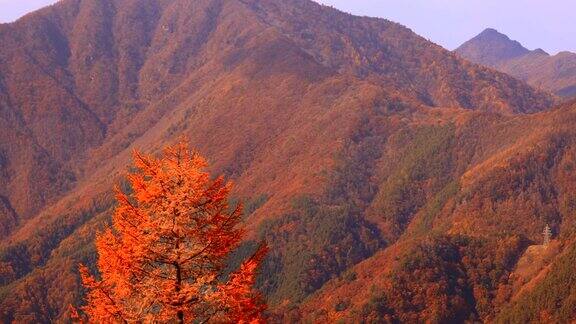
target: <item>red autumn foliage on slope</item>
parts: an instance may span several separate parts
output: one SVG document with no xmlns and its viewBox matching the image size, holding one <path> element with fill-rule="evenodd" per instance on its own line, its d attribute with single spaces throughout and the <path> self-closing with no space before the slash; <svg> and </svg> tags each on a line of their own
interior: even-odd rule
<svg viewBox="0 0 576 324">
<path fill-rule="evenodd" d="M 249 201 L 245 217 L 249 237 L 226 264 L 240 265 L 256 248 L 259 237 L 270 238 L 270 249 L 257 282 L 275 314 L 290 308 L 298 317 L 298 306 L 317 306 L 309 299 L 315 294 L 327 296 L 317 310 L 346 308 L 333 284 L 341 276 L 362 288 L 350 305 L 362 308 L 372 284 L 379 285 L 381 274 L 391 269 L 382 260 L 395 260 L 411 249 L 403 241 L 413 233 L 419 242 L 430 230 L 448 232 L 446 219 L 455 219 L 458 224 L 478 224 L 480 234 L 496 230 L 504 236 L 524 235 L 534 242 L 544 219 L 559 222 L 569 212 L 557 212 L 570 197 L 555 198 L 554 189 L 539 194 L 532 183 L 542 183 L 548 188 L 570 188 L 571 180 L 549 182 L 545 177 L 558 169 L 539 167 L 556 159 L 531 158 L 532 163 L 510 175 L 513 181 L 496 182 L 494 174 L 506 174 L 498 167 L 526 143 L 527 150 L 550 134 L 550 124 L 568 124 L 570 114 L 515 115 L 546 110 L 554 103 L 550 96 L 506 75 L 464 61 L 397 24 L 385 20 L 356 17 L 307 1 L 132 0 L 98 1 L 66 0 L 12 24 L 0 26 L 2 42 L 11 46 L 0 49 L 2 124 L 0 141 L 0 188 L 9 222 L 0 245 L 0 316 L 3 321 L 47 322 L 68 317 L 67 305 L 80 301 L 81 286 L 76 267 L 77 262 L 95 265 L 94 234 L 108 225 L 114 205 L 110 190 L 122 175 L 134 147 L 153 154 L 182 134 L 212 162 L 210 171 L 231 177 L 237 183 L 232 195 Z M 535 197 L 535 205 L 543 206 L 523 220 L 524 215 L 502 216 L 511 211 L 522 211 L 527 196 Z M 356 267 L 374 275 L 353 280 Z M 482 292 L 491 297 L 499 275 Z M 503 194 L 500 200 L 491 201 L 490 189 Z M 415 276 L 423 286 L 428 285 L 428 276 Z M 466 218 L 471 206 L 479 206 L 472 218 Z M 466 294 L 466 305 L 473 305 L 476 297 Z M 425 262 L 413 262 L 435 275 Z M 35 145 L 13 146 L 15 140 Z M 473 314 L 483 313 L 470 307 L 462 307 Z M 564 146 L 550 144 L 554 153 Z M 460 188 L 477 193 L 468 197 Z M 522 183 L 517 187 L 506 187 L 510 183 Z M 448 262 L 446 268 L 462 266 Z M 496 239 L 487 235 L 487 245 Z"/>
</svg>

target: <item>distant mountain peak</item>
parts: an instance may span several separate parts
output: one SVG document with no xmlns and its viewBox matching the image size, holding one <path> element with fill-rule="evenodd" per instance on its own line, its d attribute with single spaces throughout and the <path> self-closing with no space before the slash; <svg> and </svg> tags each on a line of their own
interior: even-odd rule
<svg viewBox="0 0 576 324">
<path fill-rule="evenodd" d="M 485 30 L 481 32 L 478 36 L 503 36 L 507 38 L 509 38 L 504 34 L 500 33 L 497 29 L 493 28 L 486 28 Z"/>
<path fill-rule="evenodd" d="M 456 51 L 457 54 L 473 62 L 489 66 L 494 66 L 503 61 L 528 54 L 530 51 L 517 41 L 511 39 L 506 35 L 493 28 L 487 28 L 478 35 L 462 45 Z"/>
<path fill-rule="evenodd" d="M 507 35 L 500 32 L 496 29 L 492 28 L 487 28 L 471 40 L 482 41 L 489 41 L 506 43 L 506 45 L 524 49 L 526 52 L 529 49 L 526 49 L 518 42 L 509 38 Z"/>
<path fill-rule="evenodd" d="M 534 54 L 550 56 L 550 54 L 541 48 L 538 48 L 531 52 Z"/>
<path fill-rule="evenodd" d="M 511 39 L 506 35 L 493 28 L 488 28 L 456 49 L 455 54 L 474 63 L 491 67 L 522 80 L 536 87 L 550 91 L 561 97 L 571 98 L 576 95 L 576 54 L 565 51 L 552 55 L 540 48 L 530 51 L 517 41 Z"/>
</svg>

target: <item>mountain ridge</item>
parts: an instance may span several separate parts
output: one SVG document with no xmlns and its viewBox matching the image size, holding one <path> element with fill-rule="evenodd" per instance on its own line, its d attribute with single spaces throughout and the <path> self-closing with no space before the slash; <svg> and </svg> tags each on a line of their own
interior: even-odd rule
<svg viewBox="0 0 576 324">
<path fill-rule="evenodd" d="M 373 18 L 356 17 L 307 1 L 136 0 L 100 1 L 63 0 L 54 6 L 32 14 L 7 27 L 11 32 L 0 35 L 15 46 L 8 51 L 0 49 L 0 74 L 6 86 L 0 88 L 0 111 L 9 117 L 20 116 L 24 140 L 41 142 L 37 152 L 46 152 L 47 159 L 30 157 L 34 163 L 49 160 L 68 178 L 45 168 L 20 163 L 23 171 L 45 172 L 48 185 L 38 181 L 20 186 L 23 193 L 37 192 L 44 200 L 16 209 L 18 220 L 6 230 L 0 243 L 0 314 L 2 321 L 46 322 L 68 318 L 68 304 L 79 304 L 81 293 L 76 263 L 94 264 L 93 235 L 107 223 L 114 204 L 111 188 L 116 184 L 126 190 L 122 179 L 134 148 L 152 155 L 182 135 L 209 160 L 213 174 L 223 174 L 236 183 L 233 195 L 247 202 L 246 222 L 251 240 L 266 239 L 272 248 L 258 285 L 270 301 L 272 316 L 281 316 L 285 307 L 298 312 L 315 293 L 326 291 L 325 284 L 364 262 L 378 262 L 380 255 L 398 256 L 393 251 L 407 252 L 403 238 L 415 232 L 419 241 L 448 218 L 464 223 L 480 217 L 465 218 L 467 209 L 458 205 L 455 214 L 448 213 L 462 174 L 488 174 L 470 186 L 485 205 L 483 184 L 506 191 L 493 182 L 492 157 L 502 154 L 500 161 L 510 158 L 506 150 L 520 145 L 526 134 L 540 128 L 538 121 L 555 112 L 553 97 L 507 75 L 465 61 L 395 23 Z M 522 226 L 517 215 L 502 227 L 503 236 L 523 235 L 533 240 L 540 221 L 538 213 L 532 226 Z M 0 151 L 10 148 L 4 159 L 9 164 L 23 153 L 12 141 L 18 129 L 0 128 Z M 56 119 L 50 129 L 42 128 L 45 121 L 36 118 L 41 112 Z M 9 177 L 0 182 L 1 190 L 20 184 Z M 233 259 L 250 251 L 250 240 Z M 5 211 L 19 198 L 7 196 Z M 550 216 L 556 230 L 560 218 L 557 213 Z M 23 207 L 31 208 L 28 218 L 20 216 Z M 460 242 L 439 242 L 453 249 Z M 64 96 L 61 102 L 50 96 L 54 92 Z M 52 185 L 63 178 L 59 191 Z M 512 198 L 510 204 L 516 208 L 521 204 Z M 0 168 L 0 175 L 15 171 Z M 486 236 L 487 244 L 494 244 L 494 238 Z M 10 212 L 4 212 L 6 220 L 14 217 Z M 79 124 L 87 133 L 76 132 Z M 513 253 L 522 253 L 520 244 Z"/>
<path fill-rule="evenodd" d="M 12 69 L 1 71 L 4 76 L 14 75 L 13 79 L 3 81 L 12 107 L 20 107 L 15 113 L 22 116 L 25 127 L 31 130 L 33 138 L 61 165 L 71 158 L 62 148 L 69 147 L 77 154 L 103 141 L 105 137 L 123 127 L 129 116 L 158 99 L 156 93 L 170 92 L 177 82 L 184 80 L 175 67 L 162 66 L 152 62 L 187 59 L 175 55 L 180 43 L 189 43 L 191 56 L 200 43 L 182 36 L 172 42 L 173 49 L 165 50 L 160 49 L 175 29 L 167 19 L 181 15 L 172 9 L 186 4 L 181 2 L 142 2 L 124 1 L 118 4 L 130 10 L 122 11 L 115 24 L 108 15 L 115 11 L 107 1 L 99 4 L 90 1 L 82 5 L 77 1 L 62 1 L 53 6 L 29 15 L 12 24 L 6 24 L 5 43 L 11 45 L 4 48 L 2 55 L 3 66 Z M 461 68 L 458 60 L 447 55 L 446 51 L 425 41 L 399 25 L 371 18 L 356 18 L 319 5 L 293 1 L 302 16 L 307 12 L 329 12 L 342 20 L 315 22 L 321 44 L 336 46 L 331 64 L 315 42 L 302 37 L 306 32 L 287 29 L 281 26 L 300 26 L 296 16 L 285 15 L 282 6 L 274 2 L 232 2 L 242 12 L 279 33 L 286 33 L 303 50 L 327 67 L 387 86 L 433 106 L 461 106 L 465 108 L 494 109 L 508 112 L 535 111 L 550 106 L 552 102 L 545 94 L 533 92 L 514 80 L 501 76 L 493 76 L 470 66 Z M 442 59 L 453 71 L 447 75 L 445 71 L 436 71 L 430 60 L 406 64 L 399 53 L 412 42 L 419 44 L 411 50 L 423 50 L 436 59 Z M 517 87 L 522 96 L 512 96 L 509 89 L 493 89 L 490 81 L 481 79 L 488 75 L 492 78 L 502 78 L 507 87 Z M 202 22 L 184 27 L 192 34 L 211 24 L 207 15 Z M 364 39 L 346 19 L 357 21 L 360 27 L 371 31 L 370 38 Z M 454 79 L 454 75 L 465 75 L 470 68 L 474 71 L 478 86 L 472 84 L 464 78 Z M 57 131 L 47 134 L 46 121 L 37 117 L 42 109 Z M 51 112 L 59 106 L 60 98 L 68 98 L 70 111 Z M 419 73 L 424 67 L 439 75 L 436 82 Z M 44 87 L 49 94 L 36 94 L 37 98 L 25 97 L 34 93 L 30 86 Z M 487 102 L 485 92 L 492 92 L 504 100 Z M 268 17 L 257 17 L 264 11 L 245 6 L 267 6 Z M 331 36 L 327 29 L 339 27 L 335 24 L 341 24 L 339 37 Z M 214 15 L 222 4 L 214 2 L 206 10 Z M 400 32 L 411 42 L 399 42 L 393 35 Z M 390 45 L 370 49 L 370 42 L 380 39 L 377 43 Z M 158 15 L 162 7 L 169 11 L 163 22 Z M 63 119 L 67 116 L 81 123 L 70 124 Z M 114 42 L 124 45 L 122 50 L 108 45 Z M 21 26 L 28 32 L 18 33 L 15 26 Z M 137 28 L 130 24 L 122 24 L 124 20 L 137 23 Z M 144 60 L 146 53 L 153 54 L 153 59 Z M 35 76 L 34 80 L 24 80 L 22 76 Z M 281 22 L 274 25 L 260 19 Z M 446 88 L 453 88 L 452 92 L 441 93 Z M 28 22 L 38 19 L 40 26 Z M 40 53 L 35 48 L 51 49 Z M 110 26 L 120 26 L 113 33 Z M 17 206 L 18 213 L 28 213 Z M 200 35 L 196 41 L 201 43 L 204 36 Z M 84 25 L 84 21 L 91 22 L 94 26 Z M 94 23 L 99 16 L 103 21 Z M 383 56 L 383 50 L 389 54 Z"/>
<path fill-rule="evenodd" d="M 507 36 L 492 28 L 487 28 L 479 34 L 456 49 L 455 52 L 464 57 L 476 63 L 492 67 L 503 61 L 515 58 L 529 54 L 532 51 L 530 51 L 517 41 L 512 40 Z"/>
<path fill-rule="evenodd" d="M 541 49 L 531 51 L 522 46 L 519 42 L 512 40 L 507 36 L 493 29 L 488 29 L 477 36 L 466 42 L 454 51 L 458 55 L 475 63 L 490 67 L 518 78 L 536 87 L 550 91 L 561 97 L 568 98 L 576 96 L 576 53 L 565 51 L 560 52 L 555 55 L 551 55 Z"/>
</svg>

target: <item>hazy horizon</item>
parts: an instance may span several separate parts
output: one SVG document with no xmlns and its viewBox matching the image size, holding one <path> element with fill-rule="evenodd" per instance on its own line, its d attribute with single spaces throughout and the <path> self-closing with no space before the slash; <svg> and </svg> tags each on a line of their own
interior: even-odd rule
<svg viewBox="0 0 576 324">
<path fill-rule="evenodd" d="M 541 48 L 551 54 L 555 54 L 562 51 L 569 51 L 576 52 L 576 20 L 573 15 L 576 4 L 568 0 L 554 0 L 546 2 L 539 0 L 513 0 L 509 1 L 493 0 L 473 0 L 463 1 L 441 0 L 414 0 L 400 1 L 360 0 L 352 2 L 347 0 L 321 0 L 317 1 L 356 15 L 374 16 L 388 19 L 403 24 L 422 36 L 451 50 L 480 33 L 487 28 L 493 28 L 519 42 L 529 49 Z"/>
<path fill-rule="evenodd" d="M 422 36 L 451 50 L 478 34 L 486 28 L 494 28 L 513 39 L 518 41 L 531 50 L 541 48 L 553 55 L 564 50 L 576 52 L 576 21 L 571 15 L 576 7 L 570 0 L 555 0 L 544 3 L 540 0 L 517 0 L 505 2 L 498 0 L 474 0 L 457 2 L 448 0 L 417 0 L 401 1 L 359 0 L 352 2 L 348 0 L 319 0 L 319 2 L 356 15 L 363 15 L 384 18 L 403 24 Z M 11 22 L 32 11 L 56 2 L 52 0 L 0 0 L 0 22 Z"/>
</svg>

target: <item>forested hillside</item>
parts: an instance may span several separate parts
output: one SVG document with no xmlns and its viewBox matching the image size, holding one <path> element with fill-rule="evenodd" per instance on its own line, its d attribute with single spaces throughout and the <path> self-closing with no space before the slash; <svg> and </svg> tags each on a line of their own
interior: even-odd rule
<svg viewBox="0 0 576 324">
<path fill-rule="evenodd" d="M 115 204 L 112 189 L 115 184 L 130 192 L 125 178 L 133 148 L 153 154 L 183 136 L 209 160 L 213 174 L 222 173 L 236 184 L 232 196 L 247 203 L 244 218 L 249 237 L 229 262 L 237 265 L 257 248 L 257 241 L 264 238 L 271 247 L 257 283 L 269 303 L 269 320 L 389 320 L 434 322 L 520 318 L 500 310 L 523 306 L 529 295 L 514 297 L 525 283 L 510 284 L 509 275 L 516 271 L 516 264 L 530 245 L 540 244 L 543 227 L 548 223 L 563 248 L 549 260 L 557 276 L 564 276 L 562 261 L 570 253 L 573 200 L 574 121 L 576 107 L 570 104 L 554 109 L 554 97 L 507 75 L 465 61 L 398 24 L 386 20 L 352 16 L 307 0 L 118 0 L 65 0 L 0 28 L 0 57 L 0 234 L 0 319 L 5 322 L 53 322 L 69 318 L 69 304 L 79 305 L 82 293 L 77 264 L 95 265 L 94 234 L 109 222 Z M 566 314 L 539 303 L 533 314 L 546 310 L 551 318 L 564 319 Z M 533 291 L 526 288 L 523 293 L 547 298 L 551 288 Z M 548 286 L 553 288 L 557 280 L 543 274 Z"/>
</svg>

